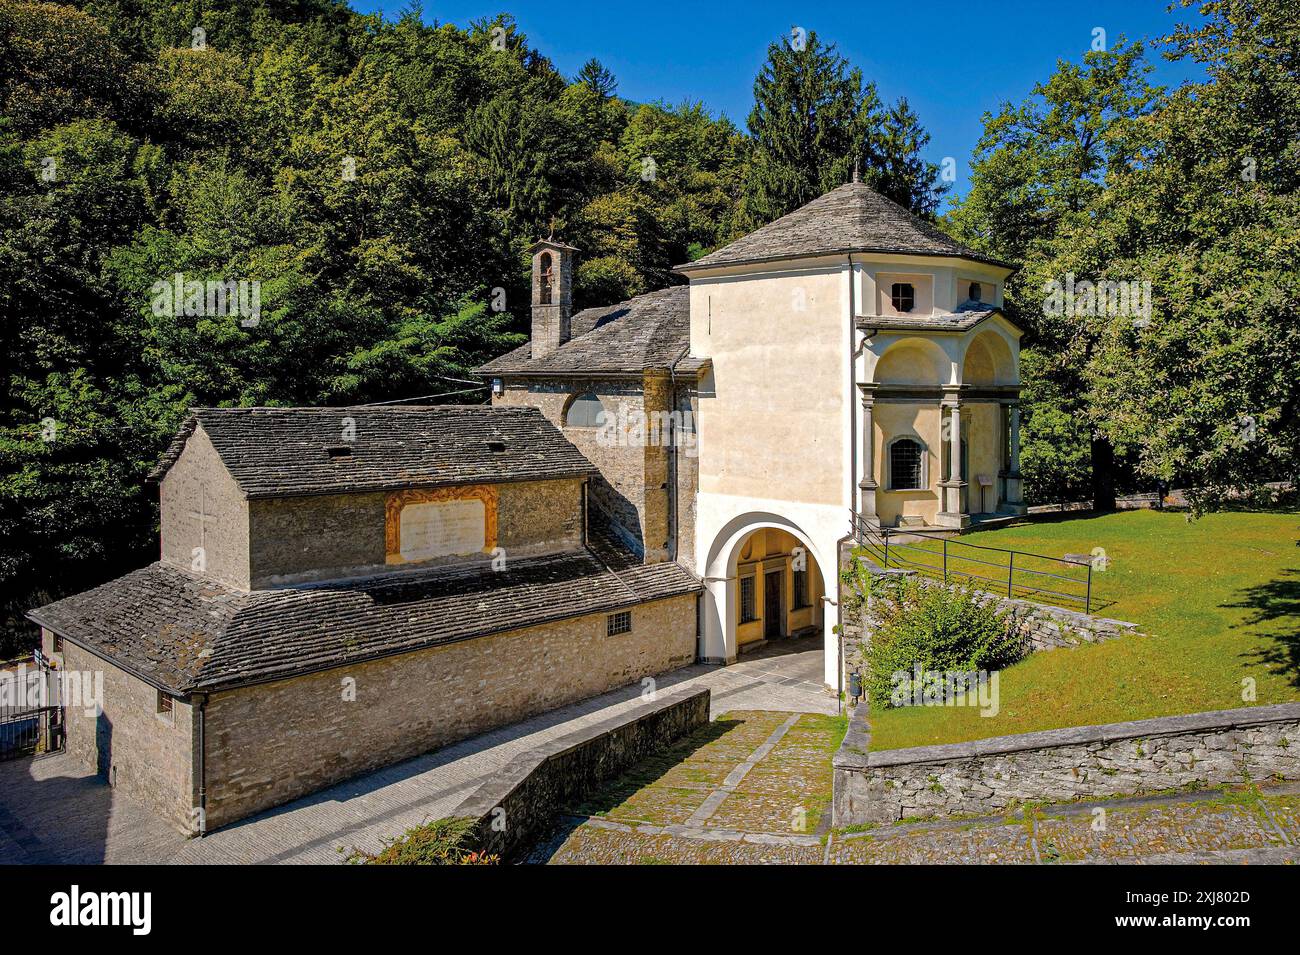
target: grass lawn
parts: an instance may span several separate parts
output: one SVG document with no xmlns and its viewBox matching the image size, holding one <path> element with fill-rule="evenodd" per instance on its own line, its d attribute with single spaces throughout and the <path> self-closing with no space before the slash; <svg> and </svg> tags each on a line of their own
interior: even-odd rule
<svg viewBox="0 0 1300 955">
<path fill-rule="evenodd" d="M 954 742 L 1075 725 L 1098 724 L 1217 709 L 1300 700 L 1300 513 L 1220 512 L 1189 523 L 1182 513 L 1141 510 L 1017 525 L 963 536 L 960 540 L 1054 556 L 1103 548 L 1111 561 L 1107 571 L 1094 573 L 1094 613 L 1138 623 L 1149 636 L 1117 639 L 1105 643 L 1036 653 L 1001 674 L 1000 712 L 984 719 L 974 707 L 914 707 L 872 713 L 872 750 Z M 1255 680 L 1255 701 L 1243 701 L 1243 678 Z"/>
</svg>

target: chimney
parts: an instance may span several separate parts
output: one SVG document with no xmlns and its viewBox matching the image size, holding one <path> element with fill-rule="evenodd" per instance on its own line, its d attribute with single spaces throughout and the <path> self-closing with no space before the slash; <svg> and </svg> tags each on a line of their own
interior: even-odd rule
<svg viewBox="0 0 1300 955">
<path fill-rule="evenodd" d="M 535 243 L 530 250 L 533 254 L 532 267 L 532 309 L 531 320 L 532 358 L 539 358 L 553 353 L 570 338 L 570 321 L 572 312 L 571 293 L 574 254 L 578 249 L 557 240 L 553 236 Z"/>
</svg>

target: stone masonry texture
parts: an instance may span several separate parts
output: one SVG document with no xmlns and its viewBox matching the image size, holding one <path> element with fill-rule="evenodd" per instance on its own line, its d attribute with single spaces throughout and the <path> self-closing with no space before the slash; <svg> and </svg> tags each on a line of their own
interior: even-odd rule
<svg viewBox="0 0 1300 955">
<path fill-rule="evenodd" d="M 62 656 L 64 672 L 79 674 L 82 685 L 96 674 L 103 674 L 103 708 L 98 714 L 85 704 L 88 700 L 65 699 L 66 750 L 78 763 L 104 776 L 112 787 L 150 807 L 175 828 L 191 833 L 195 790 L 191 757 L 194 732 L 194 709 L 179 699 L 174 700 L 170 718 L 158 712 L 158 690 L 71 643 L 65 643 Z"/>
<path fill-rule="evenodd" d="M 1300 704 L 1289 703 L 1095 726 L 1085 726 L 993 738 L 966 743 L 870 752 L 866 704 L 856 708 L 848 734 L 834 760 L 834 812 L 836 826 L 889 823 L 916 817 L 995 814 L 1029 801 L 1059 802 L 1254 781 L 1300 779 Z"/>
<path fill-rule="evenodd" d="M 385 492 L 373 492 L 250 501 L 250 547 L 251 581 L 254 588 L 383 572 L 387 569 L 385 559 Z M 574 551 L 581 547 L 581 478 L 497 484 L 499 543 L 509 558 Z"/>
<path fill-rule="evenodd" d="M 212 829 L 342 780 L 446 744 L 692 662 L 695 654 L 695 594 L 633 606 L 631 633 L 607 636 L 607 615 L 596 614 L 524 630 L 509 632 L 299 677 L 212 694 L 207 707 L 207 821 Z M 355 701 L 345 699 L 354 688 Z"/>
<path fill-rule="evenodd" d="M 709 723 L 710 690 L 689 687 L 659 695 L 657 699 L 640 703 L 631 711 L 551 741 L 518 756 L 457 807 L 452 816 L 478 820 L 475 841 L 485 851 L 507 861 L 542 832 L 561 808 L 592 793 L 600 784 L 684 736 Z"/>
<path fill-rule="evenodd" d="M 249 585 L 249 506 L 242 493 L 227 471 L 206 433 L 200 427 L 189 439 L 175 464 L 160 482 L 161 561 L 177 567 L 205 575 L 236 588 L 247 589 Z M 194 549 L 201 546 L 204 552 L 202 565 L 195 564 Z"/>
<path fill-rule="evenodd" d="M 688 564 L 693 558 L 696 461 L 681 447 L 670 452 L 663 447 L 609 446 L 598 441 L 598 428 L 564 427 L 564 414 L 572 398 L 593 392 L 611 415 L 621 414 L 633 419 L 638 415 L 694 408 L 691 390 L 680 380 L 674 392 L 670 377 L 660 373 L 647 373 L 638 380 L 545 378 L 508 380 L 503 394 L 494 397 L 494 405 L 537 407 L 599 469 L 599 475 L 592 478 L 589 487 L 592 504 L 608 517 L 620 539 L 649 562 L 665 559 L 671 534 L 675 530 L 677 559 Z M 669 528 L 670 484 L 675 468 L 677 481 L 672 497 L 676 502 L 675 528 Z"/>
</svg>

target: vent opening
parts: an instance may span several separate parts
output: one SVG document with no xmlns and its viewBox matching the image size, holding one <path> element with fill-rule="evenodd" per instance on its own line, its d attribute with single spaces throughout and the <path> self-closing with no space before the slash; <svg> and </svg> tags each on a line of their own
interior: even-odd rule
<svg viewBox="0 0 1300 955">
<path fill-rule="evenodd" d="M 504 441 L 494 440 L 490 440 L 486 442 L 488 450 L 494 452 L 504 452 L 506 449 L 506 444 Z"/>
<path fill-rule="evenodd" d="M 333 459 L 348 458 L 352 456 L 352 448 L 349 446 L 332 446 L 326 448 L 327 456 Z"/>
</svg>

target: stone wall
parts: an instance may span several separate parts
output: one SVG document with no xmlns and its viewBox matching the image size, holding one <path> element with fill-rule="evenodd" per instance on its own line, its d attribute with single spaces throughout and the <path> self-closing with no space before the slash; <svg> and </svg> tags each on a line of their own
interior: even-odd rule
<svg viewBox="0 0 1300 955">
<path fill-rule="evenodd" d="M 201 427 L 197 427 L 174 466 L 165 475 L 160 484 L 161 561 L 188 571 L 200 573 L 234 587 L 247 590 L 249 583 L 249 514 L 248 503 L 220 459 L 208 436 Z M 202 566 L 195 562 L 194 548 L 203 549 Z"/>
<path fill-rule="evenodd" d="M 600 474 L 592 479 L 589 488 L 592 506 L 601 510 L 614 524 L 627 545 L 639 554 L 643 553 L 642 514 L 644 509 L 645 469 L 643 449 L 638 447 L 613 447 L 598 442 L 596 428 L 564 427 L 564 415 L 570 400 L 589 391 L 597 395 L 609 414 L 615 414 L 624 406 L 628 414 L 644 413 L 641 380 L 607 380 L 523 379 L 507 381 L 504 393 L 494 396 L 493 405 L 537 407 L 599 470 Z"/>
<path fill-rule="evenodd" d="M 386 571 L 385 492 L 372 492 L 249 501 L 251 583 L 254 588 Z M 506 550 L 507 559 L 576 550 L 582 546 L 582 481 L 578 479 L 502 483 L 497 486 L 497 543 Z M 465 559 L 452 557 L 426 563 L 447 563 Z"/>
<path fill-rule="evenodd" d="M 518 755 L 456 808 L 451 816 L 479 820 L 473 835 L 475 846 L 508 862 L 545 832 L 558 810 L 594 792 L 602 783 L 709 722 L 710 690 L 689 688 L 661 693 L 656 700 L 639 703 L 631 710 Z"/>
<path fill-rule="evenodd" d="M 976 591 L 976 600 L 984 606 L 991 602 L 998 610 L 1006 613 L 1009 625 L 1020 634 L 1026 652 L 1072 647 L 1087 643 L 1102 642 L 1124 636 L 1143 636 L 1135 623 L 1097 616 L 985 591 Z M 956 585 L 925 577 L 919 577 L 922 585 L 958 589 Z"/>
<path fill-rule="evenodd" d="M 696 386 L 693 382 L 688 386 L 678 388 L 675 397 L 675 408 L 681 422 L 690 422 L 691 433 L 683 437 L 687 443 L 675 449 L 673 461 L 676 479 L 674 541 L 677 562 L 695 572 L 695 550 L 696 504 L 699 481 L 698 434 L 697 428 L 699 399 Z"/>
<path fill-rule="evenodd" d="M 1019 599 L 1013 599 L 981 592 L 977 599 L 994 601 L 999 609 L 1007 611 L 1013 627 L 1021 634 L 1028 652 L 1077 646 L 1083 643 L 1101 642 L 1125 636 L 1142 636 L 1137 624 L 1039 604 Z"/>
<path fill-rule="evenodd" d="M 592 506 L 604 514 L 623 543 L 650 563 L 673 558 L 671 552 L 675 547 L 676 559 L 689 567 L 694 561 L 695 495 L 698 487 L 698 461 L 683 448 L 612 446 L 598 441 L 598 428 L 565 426 L 565 412 L 572 398 L 590 392 L 600 399 L 608 414 L 630 416 L 675 410 L 681 412 L 698 410 L 691 383 L 673 381 L 670 375 L 649 372 L 641 379 L 506 379 L 503 393 L 494 396 L 493 405 L 537 407 L 601 472 L 589 485 Z"/>
<path fill-rule="evenodd" d="M 578 550 L 583 546 L 582 480 L 552 480 L 547 481 L 521 482 L 499 485 L 498 544 L 506 551 L 507 559 Z"/>
<path fill-rule="evenodd" d="M 696 651 L 696 596 L 692 594 L 633 606 L 631 632 L 608 637 L 604 613 L 413 652 L 323 672 L 214 694 L 207 706 L 207 807 L 209 828 L 215 828 L 353 776 L 433 750 L 437 747 L 691 663 Z"/>
<path fill-rule="evenodd" d="M 175 827 L 190 834 L 195 829 L 190 809 L 197 804 L 191 756 L 194 733 L 194 710 L 182 700 L 175 699 L 170 717 L 158 713 L 158 691 L 149 684 L 73 644 L 65 641 L 62 655 L 64 672 L 76 671 L 84 675 L 103 674 L 103 709 L 97 714 L 72 697 L 65 699 L 66 748 L 69 755 L 79 764 L 102 774 L 114 788 L 153 809 Z M 47 649 L 51 644 L 51 635 L 45 630 L 43 636 Z"/>
<path fill-rule="evenodd" d="M 1094 726 L 1075 727 L 993 738 L 966 743 L 869 752 L 870 732 L 865 703 L 855 709 L 847 736 L 834 759 L 834 824 L 840 826 L 889 823 L 916 817 L 996 814 L 1028 801 L 1059 802 L 1270 779 L 1300 779 L 1300 703 L 1288 703 Z"/>
<path fill-rule="evenodd" d="M 262 588 L 285 582 L 342 576 L 350 572 L 385 569 L 385 493 L 374 492 L 250 500 L 250 575 L 252 588 Z"/>
</svg>

